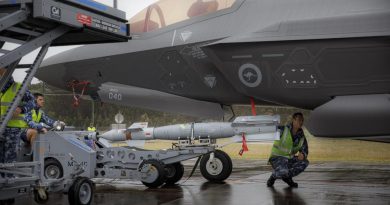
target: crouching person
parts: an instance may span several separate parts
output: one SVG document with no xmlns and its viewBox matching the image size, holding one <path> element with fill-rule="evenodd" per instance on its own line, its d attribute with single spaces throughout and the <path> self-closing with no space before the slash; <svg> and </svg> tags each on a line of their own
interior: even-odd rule
<svg viewBox="0 0 390 205">
<path fill-rule="evenodd" d="M 271 163 L 273 170 L 272 174 L 267 182 L 267 187 L 272 187 L 277 179 L 281 179 L 291 187 L 298 187 L 298 184 L 291 179 L 296 176 L 305 170 L 309 163 L 307 159 L 308 153 L 308 144 L 303 132 L 302 128 L 303 124 L 303 113 L 294 113 L 292 117 L 292 124 L 282 127 L 283 131 L 281 135 L 280 140 L 276 140 L 273 145 L 269 162 Z"/>
</svg>

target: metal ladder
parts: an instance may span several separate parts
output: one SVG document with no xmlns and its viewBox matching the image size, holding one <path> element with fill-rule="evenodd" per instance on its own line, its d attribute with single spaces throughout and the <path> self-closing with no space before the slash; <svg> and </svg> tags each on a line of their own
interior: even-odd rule
<svg viewBox="0 0 390 205">
<path fill-rule="evenodd" d="M 20 103 L 37 70 L 44 58 L 51 44 L 62 45 L 82 44 L 84 41 L 88 43 L 96 43 L 88 41 L 89 36 L 94 35 L 99 37 L 102 42 L 119 42 L 128 40 L 129 28 L 118 31 L 111 32 L 99 30 L 99 25 L 89 24 L 79 24 L 75 16 L 69 14 L 78 13 L 86 14 L 90 18 L 104 19 L 104 21 L 114 23 L 116 27 L 125 28 L 125 14 L 117 10 L 108 9 L 105 13 L 89 7 L 86 5 L 82 5 L 84 1 L 66 0 L 14 0 L 12 1 L 0 1 L 0 68 L 6 68 L 6 73 L 0 78 L 0 88 L 2 91 L 10 79 L 16 68 L 21 67 L 28 68 L 27 73 L 15 97 L 8 107 L 6 113 L 1 113 L 0 122 L 0 144 L 5 141 L 4 132 L 8 122 L 12 117 L 15 110 Z M 17 178 L 12 178 L 0 177 L 0 200 L 17 197 L 31 191 L 31 188 L 37 189 L 42 188 L 41 180 L 43 176 L 43 157 L 38 156 L 34 157 L 36 161 L 30 162 L 20 162 L 4 164 L 0 163 L 0 174 L 14 174 L 20 176 Z M 38 48 L 40 48 L 39 52 L 31 65 L 20 65 L 19 63 L 22 57 Z M 53 11 L 53 6 L 57 9 L 62 9 L 62 19 L 53 18 L 45 15 Z M 19 44 L 19 46 L 11 50 L 4 49 L 5 43 L 12 43 Z M 74 41 L 70 40 L 76 32 L 85 36 Z M 62 41 L 62 36 L 72 33 Z M 36 147 L 40 147 L 38 141 Z"/>
<path fill-rule="evenodd" d="M 2 113 L 0 121 L 1 122 L 0 131 L 0 141 L 4 138 L 2 135 L 9 120 L 12 118 L 13 112 L 19 104 L 27 89 L 27 88 L 46 54 L 50 44 L 50 42 L 64 34 L 70 30 L 70 27 L 59 25 L 50 30 L 46 30 L 40 26 L 26 22 L 31 11 L 22 4 L 21 9 L 0 18 L 0 39 L 2 46 L 0 52 L 4 54 L 0 58 L 0 67 L 7 68 L 7 73 L 1 78 L 0 87 L 2 90 L 11 77 L 21 58 L 31 52 L 40 47 L 42 47 L 33 63 L 30 66 L 20 88 L 17 93 L 5 114 Z M 12 50 L 7 50 L 3 49 L 5 42 L 20 44 L 20 46 Z"/>
<path fill-rule="evenodd" d="M 0 88 L 2 91 L 18 66 L 22 57 L 40 47 L 40 50 L 32 64 L 28 68 L 27 73 L 21 84 L 20 88 L 17 92 L 16 96 L 8 107 L 6 113 L 1 113 L 0 126 L 0 142 L 5 140 L 4 132 L 8 122 L 12 117 L 14 111 L 21 101 L 37 70 L 45 56 L 52 41 L 69 31 L 71 28 L 60 24 L 49 29 L 36 24 L 30 20 L 31 10 L 22 3 L 19 10 L 11 10 L 10 13 L 2 13 L 0 20 L 0 43 L 1 47 L 0 51 L 3 55 L 0 58 L 0 67 L 8 69 L 0 81 Z M 39 173 L 43 162 L 41 161 L 4 164 L 0 164 L 0 169 L 2 174 L 17 174 L 19 178 L 9 178 L 5 177 L 0 179 L 0 187 L 2 187 L 2 192 L 14 197 L 18 196 L 17 192 L 23 190 L 27 193 L 33 184 L 43 175 Z M 7 42 L 21 45 L 11 50 L 4 49 L 4 46 Z"/>
</svg>

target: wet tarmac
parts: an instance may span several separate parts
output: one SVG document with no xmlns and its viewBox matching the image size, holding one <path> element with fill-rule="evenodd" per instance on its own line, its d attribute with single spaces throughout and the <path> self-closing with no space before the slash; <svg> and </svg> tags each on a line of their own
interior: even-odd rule
<svg viewBox="0 0 390 205">
<path fill-rule="evenodd" d="M 219 204 L 228 205 L 244 205 L 259 204 L 270 205 L 303 204 L 341 204 L 379 204 L 390 205 L 390 165 L 376 165 L 364 163 L 348 163 L 332 162 L 311 164 L 306 171 L 293 179 L 299 184 L 299 188 L 289 188 L 283 181 L 276 181 L 274 188 L 267 188 L 266 182 L 270 174 L 270 168 L 265 161 L 250 161 L 238 160 L 233 162 L 234 166 L 232 176 L 224 183 L 220 184 L 208 183 L 197 170 L 192 178 L 185 181 L 185 176 L 179 185 L 154 189 L 148 189 L 139 182 L 123 180 L 96 179 L 97 189 L 92 204 L 97 205 L 157 205 L 161 204 L 168 205 L 182 205 L 186 204 L 213 205 Z M 68 204 L 67 195 L 57 194 L 51 194 L 47 204 L 53 205 Z M 16 204 L 31 205 L 36 204 L 29 195 L 24 197 L 16 199 Z M 185 166 L 187 177 L 194 161 L 186 161 Z"/>
</svg>

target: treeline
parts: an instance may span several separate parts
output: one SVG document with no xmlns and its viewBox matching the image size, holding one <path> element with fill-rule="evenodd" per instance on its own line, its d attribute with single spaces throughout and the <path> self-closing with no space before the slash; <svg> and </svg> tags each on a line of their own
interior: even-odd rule
<svg viewBox="0 0 390 205">
<path fill-rule="evenodd" d="M 93 122 L 96 127 L 100 130 L 106 130 L 110 128 L 111 124 L 115 123 L 114 117 L 117 113 L 121 113 L 124 117 L 124 123 L 128 126 L 135 122 L 148 122 L 150 126 L 158 126 L 181 123 L 192 122 L 200 122 L 208 119 L 201 119 L 199 118 L 154 111 L 143 109 L 96 102 L 81 99 L 78 107 L 73 107 L 73 96 L 71 93 L 57 95 L 58 91 L 53 91 L 53 88 L 47 87 L 43 88 L 43 85 L 41 83 L 30 86 L 30 92 L 39 92 L 45 94 L 45 102 L 46 100 L 44 111 L 51 117 L 65 122 L 69 125 L 74 126 L 78 129 L 85 129 Z M 295 108 L 275 107 L 266 107 L 258 106 L 256 109 L 257 114 L 280 114 L 283 124 L 288 121 L 291 114 L 297 111 L 300 111 L 307 115 L 308 111 L 293 109 Z M 251 115 L 251 108 L 248 106 L 234 106 L 233 109 L 236 116 Z"/>
</svg>

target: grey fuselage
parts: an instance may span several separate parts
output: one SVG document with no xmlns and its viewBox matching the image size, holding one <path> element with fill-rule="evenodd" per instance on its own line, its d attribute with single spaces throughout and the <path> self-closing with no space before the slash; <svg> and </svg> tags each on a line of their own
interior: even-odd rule
<svg viewBox="0 0 390 205">
<path fill-rule="evenodd" d="M 91 82 L 87 92 L 92 98 L 108 102 L 137 106 L 160 110 L 175 111 L 187 114 L 205 114 L 209 111 L 198 112 L 192 101 L 208 103 L 203 106 L 215 110 L 210 104 L 226 105 L 250 103 L 250 97 L 254 98 L 257 104 L 270 105 L 284 105 L 313 110 L 314 121 L 310 122 L 311 132 L 321 136 L 377 136 L 390 134 L 390 127 L 383 124 L 382 119 L 390 121 L 390 103 L 388 99 L 390 91 L 390 0 L 342 0 L 338 1 L 324 0 L 238 0 L 231 8 L 191 19 L 156 30 L 136 35 L 128 43 L 120 43 L 84 46 L 67 51 L 45 60 L 38 74 L 38 78 L 56 87 L 71 90 L 68 84 L 74 80 Z M 358 96 L 376 99 L 379 94 L 380 107 L 375 106 L 376 100 L 368 101 L 385 116 L 374 116 L 372 120 L 373 131 L 363 133 L 354 131 L 355 121 L 345 127 L 340 121 L 330 122 L 331 126 L 326 128 L 328 132 L 313 128 L 312 124 L 322 124 L 322 112 L 317 112 L 316 109 L 340 97 Z M 332 113 L 336 120 L 339 116 L 346 116 L 355 110 L 340 110 L 338 103 L 325 112 Z M 165 102 L 143 94 L 145 90 L 156 91 L 163 97 L 167 93 L 167 102 L 170 106 L 159 106 Z M 360 111 L 358 118 L 373 112 L 362 104 L 354 108 Z M 184 101 L 176 104 L 175 96 Z M 210 112 L 215 116 L 220 112 Z M 191 104 L 183 103 L 187 99 Z M 138 96 L 138 101 L 131 101 Z"/>
</svg>

